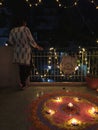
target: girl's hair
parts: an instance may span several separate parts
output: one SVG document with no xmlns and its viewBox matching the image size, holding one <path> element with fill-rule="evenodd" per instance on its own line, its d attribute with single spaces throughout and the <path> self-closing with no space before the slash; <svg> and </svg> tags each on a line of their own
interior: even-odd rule
<svg viewBox="0 0 98 130">
<path fill-rule="evenodd" d="M 22 24 L 26 23 L 26 19 L 22 17 L 16 16 L 18 17 L 14 17 L 12 21 L 12 29 L 14 27 L 18 27 L 24 25 Z"/>
</svg>

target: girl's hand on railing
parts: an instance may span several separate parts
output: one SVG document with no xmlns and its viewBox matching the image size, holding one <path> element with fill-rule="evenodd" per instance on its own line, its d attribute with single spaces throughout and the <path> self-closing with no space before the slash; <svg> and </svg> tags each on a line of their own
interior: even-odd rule
<svg viewBox="0 0 98 130">
<path fill-rule="evenodd" d="M 39 50 L 43 50 L 43 48 L 39 46 L 37 46 L 38 51 Z"/>
</svg>

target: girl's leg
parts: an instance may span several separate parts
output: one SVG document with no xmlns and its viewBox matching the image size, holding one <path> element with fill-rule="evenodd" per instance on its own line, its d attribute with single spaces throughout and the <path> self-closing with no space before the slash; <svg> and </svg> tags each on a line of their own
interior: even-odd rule
<svg viewBox="0 0 98 130">
<path fill-rule="evenodd" d="M 26 81 L 29 75 L 30 75 L 31 67 L 26 65 L 19 65 L 19 67 L 20 79 L 22 86 L 25 87 L 26 85 Z"/>
</svg>

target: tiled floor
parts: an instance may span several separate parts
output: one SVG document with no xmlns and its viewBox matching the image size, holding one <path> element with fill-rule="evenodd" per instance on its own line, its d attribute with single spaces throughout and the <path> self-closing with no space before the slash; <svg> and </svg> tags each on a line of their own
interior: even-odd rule
<svg viewBox="0 0 98 130">
<path fill-rule="evenodd" d="M 0 89 L 0 130 L 29 130 L 30 123 L 27 118 L 28 116 L 28 112 L 26 112 L 26 110 L 30 103 L 38 97 L 44 94 L 53 92 L 54 91 L 61 91 L 59 90 L 67 91 L 65 90 L 72 91 L 78 91 L 84 93 L 88 93 L 90 94 L 98 97 L 98 93 L 93 90 L 89 89 L 85 86 L 70 87 L 58 86 L 59 87 L 53 86 L 42 86 L 44 87 L 36 86 L 31 86 L 22 91 L 20 91 L 15 88 L 10 88 Z"/>
</svg>

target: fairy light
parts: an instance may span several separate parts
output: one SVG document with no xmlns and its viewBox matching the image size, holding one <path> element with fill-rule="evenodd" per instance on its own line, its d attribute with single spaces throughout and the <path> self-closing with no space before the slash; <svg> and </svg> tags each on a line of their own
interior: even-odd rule
<svg viewBox="0 0 98 130">
<path fill-rule="evenodd" d="M 73 0 L 72 4 L 71 4 L 68 6 L 67 7 L 65 2 L 65 4 L 63 3 L 59 0 L 55 0 L 56 4 L 57 2 L 59 7 L 68 8 L 75 6 L 77 6 L 77 4 L 79 0 Z M 29 4 L 30 7 L 35 6 L 37 6 L 42 3 L 42 0 L 36 0 L 36 3 L 33 3 L 33 0 L 32 1 L 28 0 L 24 0 Z"/>
<path fill-rule="evenodd" d="M 91 0 L 91 3 L 95 3 L 93 2 L 95 1 Z"/>
<path fill-rule="evenodd" d="M 95 0 L 89 0 L 89 2 L 90 2 L 94 5 L 97 10 L 98 8 L 98 3 L 97 5 Z"/>
<path fill-rule="evenodd" d="M 72 3 L 71 2 L 68 6 L 66 2 L 65 3 L 60 0 L 55 0 L 55 3 L 59 4 L 58 5 L 58 7 L 69 8 L 74 7 L 78 5 L 79 0 L 73 0 Z M 41 4 L 42 2 L 42 0 L 36 0 L 35 4 L 34 2 L 33 4 L 33 0 L 25 0 L 30 7 L 35 6 L 37 6 Z M 89 2 L 95 6 L 96 8 L 97 9 L 98 9 L 98 5 L 95 0 L 88 0 L 88 2 Z M 0 5 L 2 5 L 2 1 L 1 0 Z"/>
<path fill-rule="evenodd" d="M 75 2 L 74 4 L 76 7 L 77 3 L 77 2 Z"/>
<path fill-rule="evenodd" d="M 33 3 L 33 0 L 32 1 L 32 2 L 29 0 L 25 0 L 25 2 L 30 6 L 28 7 L 37 6 L 42 2 L 41 0 L 37 0 L 37 2 Z"/>
<path fill-rule="evenodd" d="M 98 39 L 97 38 L 96 43 L 98 43 Z"/>
<path fill-rule="evenodd" d="M 98 9 L 98 6 L 96 6 L 96 9 Z"/>
<path fill-rule="evenodd" d="M 82 51 L 85 52 L 85 48 L 82 48 Z"/>
<path fill-rule="evenodd" d="M 4 5 L 3 4 L 1 0 L 0 2 L 0 6 Z"/>
<path fill-rule="evenodd" d="M 29 4 L 29 7 L 32 7 L 32 4 Z"/>
<path fill-rule="evenodd" d="M 79 0 L 72 1 L 74 2 L 72 3 L 67 6 L 66 7 L 66 2 L 65 4 L 60 1 L 61 0 L 56 0 L 56 2 L 57 2 L 59 7 L 67 8 L 71 8 L 72 7 L 77 6 Z"/>
</svg>

